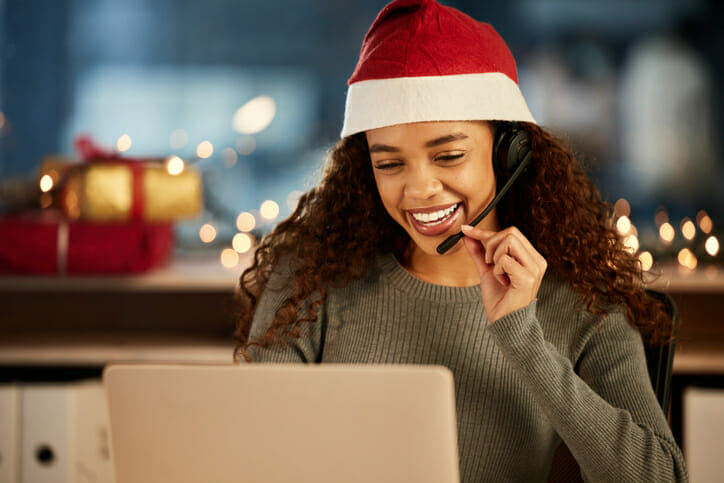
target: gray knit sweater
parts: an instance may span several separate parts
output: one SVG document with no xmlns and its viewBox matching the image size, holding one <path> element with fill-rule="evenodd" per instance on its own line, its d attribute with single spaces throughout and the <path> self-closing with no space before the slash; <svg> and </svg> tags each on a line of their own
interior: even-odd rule
<svg viewBox="0 0 724 483">
<path fill-rule="evenodd" d="M 688 481 L 685 464 L 650 385 L 641 338 L 620 313 L 613 313 L 597 323 L 580 307 L 579 298 L 566 283 L 549 274 L 544 277 L 536 301 L 490 325 L 481 302 L 479 286 L 458 288 L 435 285 L 416 279 L 403 268 L 391 254 L 379 256 L 367 277 L 341 289 L 331 289 L 315 323 L 303 325 L 302 336 L 284 347 L 250 348 L 250 355 L 255 362 L 412 363 L 444 365 L 454 373 L 461 476 L 463 482 L 545 481 L 550 468 L 552 455 L 562 438 L 574 455 L 586 480 L 621 482 Z M 259 304 L 252 326 L 251 337 L 265 333 L 277 308 L 290 291 L 283 270 L 273 277 Z"/>
</svg>

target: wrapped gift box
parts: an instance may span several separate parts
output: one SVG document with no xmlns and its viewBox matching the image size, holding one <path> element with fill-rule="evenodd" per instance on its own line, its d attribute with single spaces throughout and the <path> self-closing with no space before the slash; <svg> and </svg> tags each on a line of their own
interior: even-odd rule
<svg viewBox="0 0 724 483">
<path fill-rule="evenodd" d="M 98 223 L 83 221 L 69 221 L 59 213 L 50 210 L 37 213 L 0 217 L 0 273 L 29 274 L 91 274 L 136 273 L 161 265 L 169 260 L 173 249 L 173 225 L 168 222 L 151 223 L 140 221 Z"/>
<path fill-rule="evenodd" d="M 113 159 L 79 163 L 64 163 L 57 160 L 48 160 L 41 165 L 40 176 L 48 174 L 58 184 L 55 197 L 55 204 L 68 218 L 92 221 L 117 221 L 142 220 L 153 222 L 193 218 L 201 212 L 203 204 L 202 183 L 200 175 L 196 170 L 188 168 L 175 176 L 169 173 L 163 160 L 128 160 Z"/>
</svg>

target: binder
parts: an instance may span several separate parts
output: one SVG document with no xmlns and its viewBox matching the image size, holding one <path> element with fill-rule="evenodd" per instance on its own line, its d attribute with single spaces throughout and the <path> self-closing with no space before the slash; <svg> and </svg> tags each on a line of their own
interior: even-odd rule
<svg viewBox="0 0 724 483">
<path fill-rule="evenodd" d="M 22 483 L 113 483 L 112 464 L 110 460 L 107 405 L 104 391 L 100 379 L 69 383 L 24 384 L 20 392 L 20 458 L 19 479 L 13 480 Z"/>
<path fill-rule="evenodd" d="M 10 384 L 4 384 L 0 386 L 0 482 L 6 482 L 10 483 L 18 481 L 19 451 L 19 445 L 20 435 L 18 419 L 19 413 L 19 390 L 17 386 Z"/>
<path fill-rule="evenodd" d="M 20 421 L 21 429 L 20 462 L 20 483 L 67 483 L 72 481 L 70 472 L 72 459 L 71 428 L 70 414 L 72 405 L 71 392 L 66 384 L 38 384 L 24 386 L 21 393 L 21 412 Z"/>
<path fill-rule="evenodd" d="M 73 413 L 71 417 L 73 428 L 72 442 L 74 449 L 74 475 L 71 481 L 75 483 L 114 483 L 113 467 L 110 457 L 109 421 L 105 391 L 99 379 L 73 384 Z"/>
</svg>

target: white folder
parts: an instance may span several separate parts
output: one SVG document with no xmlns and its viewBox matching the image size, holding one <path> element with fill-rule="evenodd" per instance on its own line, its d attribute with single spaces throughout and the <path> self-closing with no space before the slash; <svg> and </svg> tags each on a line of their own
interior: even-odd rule
<svg viewBox="0 0 724 483">
<path fill-rule="evenodd" d="M 7 482 L 12 483 L 18 481 L 19 443 L 19 423 L 18 418 L 20 413 L 19 406 L 19 397 L 20 391 L 17 386 L 10 384 L 0 385 L 0 482 Z"/>
<path fill-rule="evenodd" d="M 9 480 L 24 483 L 113 483 L 112 464 L 110 460 L 107 407 L 104 390 L 99 380 L 69 383 L 25 384 L 20 392 L 20 458 L 19 479 Z"/>
<path fill-rule="evenodd" d="M 72 455 L 71 432 L 72 422 L 69 417 L 72 405 L 71 392 L 66 384 L 40 384 L 25 386 L 22 391 L 21 424 L 22 435 L 20 465 L 20 483 L 66 483 L 70 481 Z"/>
</svg>

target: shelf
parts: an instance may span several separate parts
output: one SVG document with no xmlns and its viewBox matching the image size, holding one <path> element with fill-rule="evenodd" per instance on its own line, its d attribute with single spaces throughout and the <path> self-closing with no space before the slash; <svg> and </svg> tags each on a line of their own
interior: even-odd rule
<svg viewBox="0 0 724 483">
<path fill-rule="evenodd" d="M 668 293 L 695 293 L 699 292 L 716 293 L 720 293 L 724 294 L 724 268 L 719 266 L 710 266 L 692 270 L 674 264 L 658 267 L 656 271 L 657 275 L 651 274 L 647 274 L 647 286 Z"/>
<path fill-rule="evenodd" d="M 104 336 L 43 339 L 32 336 L 5 338 L 0 345 L 0 366 L 94 366 L 101 367 L 112 362 L 126 362 L 141 363 L 146 362 L 219 364 L 232 363 L 234 344 L 230 339 L 224 342 L 217 340 L 200 340 L 188 338 L 144 337 L 123 336 L 119 337 L 103 335 Z"/>
<path fill-rule="evenodd" d="M 673 373 L 678 375 L 687 374 L 724 374 L 724 341 L 718 341 L 698 342 L 693 342 L 683 343 L 677 346 L 673 363 Z"/>
<path fill-rule="evenodd" d="M 243 271 L 251 262 L 251 254 L 241 255 L 239 263 L 233 268 L 222 267 L 217 254 L 205 253 L 198 255 L 177 256 L 166 266 L 157 268 L 140 274 L 118 275 L 92 275 L 52 276 L 24 275 L 0 276 L 0 291 L 21 291 L 25 292 L 60 291 L 95 292 L 102 291 L 222 291 L 233 292 Z"/>
</svg>

